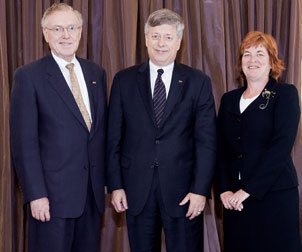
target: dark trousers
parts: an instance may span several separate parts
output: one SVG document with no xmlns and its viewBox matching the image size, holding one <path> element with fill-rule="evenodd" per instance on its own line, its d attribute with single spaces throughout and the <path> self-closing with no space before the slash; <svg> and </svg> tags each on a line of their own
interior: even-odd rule
<svg viewBox="0 0 302 252">
<path fill-rule="evenodd" d="M 86 203 L 83 214 L 77 218 L 59 218 L 51 216 L 51 220 L 48 222 L 44 222 L 38 221 L 32 218 L 31 213 L 29 213 L 28 251 L 31 252 L 99 252 L 100 224 L 100 216 L 95 202 L 90 179 L 89 177 Z"/>
<path fill-rule="evenodd" d="M 139 215 L 135 216 L 126 213 L 129 240 L 131 249 L 131 252 L 157 252 L 161 251 L 161 233 L 163 228 L 165 234 L 166 246 L 167 252 L 203 252 L 203 214 L 191 220 L 184 216 L 177 218 L 170 217 L 166 211 L 163 202 L 161 194 L 158 173 L 155 169 L 151 190 L 146 204 L 143 210 Z"/>
</svg>

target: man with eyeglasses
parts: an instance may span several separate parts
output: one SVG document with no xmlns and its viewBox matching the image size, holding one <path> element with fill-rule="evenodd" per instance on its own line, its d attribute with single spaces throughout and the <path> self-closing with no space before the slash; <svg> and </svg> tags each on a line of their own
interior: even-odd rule
<svg viewBox="0 0 302 252">
<path fill-rule="evenodd" d="M 145 251 L 161 251 L 161 232 L 162 226 L 165 234 L 166 247 L 168 252 L 203 252 L 203 214 L 206 198 L 210 196 L 211 186 L 215 162 L 216 139 L 215 120 L 215 106 L 212 94 L 210 79 L 200 71 L 174 61 L 180 47 L 184 26 L 182 18 L 172 10 L 162 9 L 151 14 L 145 25 L 145 41 L 149 57 L 148 61 L 140 65 L 134 66 L 117 73 L 114 79 L 111 92 L 109 108 L 107 143 L 108 151 L 108 188 L 112 195 L 112 204 L 117 212 L 126 212 L 129 239 L 132 252 Z"/>
<path fill-rule="evenodd" d="M 28 251 L 33 252 L 84 252 L 99 252 L 100 222 L 100 214 L 104 209 L 105 139 L 106 117 L 106 76 L 105 71 L 95 64 L 75 56 L 81 36 L 83 20 L 80 13 L 67 4 L 60 3 L 53 5 L 46 10 L 41 21 L 44 37 L 51 50 L 50 54 L 37 61 L 22 67 L 15 72 L 11 100 L 10 121 L 12 160 L 18 176 L 25 202 L 30 204 L 28 244 Z"/>
</svg>

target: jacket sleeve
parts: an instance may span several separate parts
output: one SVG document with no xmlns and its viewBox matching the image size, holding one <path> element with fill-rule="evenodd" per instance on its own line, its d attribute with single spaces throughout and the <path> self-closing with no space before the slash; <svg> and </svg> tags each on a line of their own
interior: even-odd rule
<svg viewBox="0 0 302 252">
<path fill-rule="evenodd" d="M 20 183 L 25 203 L 37 199 L 44 197 L 47 197 L 47 191 L 44 179 L 40 155 L 39 142 L 39 129 L 38 122 L 39 118 L 38 113 L 38 103 L 34 87 L 29 73 L 22 68 L 17 70 L 14 76 L 13 85 L 10 103 L 10 129 L 11 149 L 13 165 L 15 168 Z"/>
<path fill-rule="evenodd" d="M 113 81 L 110 97 L 109 104 L 108 122 L 107 139 L 107 187 L 109 192 L 112 192 L 113 190 L 122 189 L 123 187 L 121 172 L 120 160 L 121 150 L 121 144 L 123 133 L 123 113 L 121 97 L 120 89 L 120 85 L 118 76 L 116 75 Z"/>
<path fill-rule="evenodd" d="M 212 93 L 211 83 L 210 78 L 206 76 L 203 80 L 202 87 L 198 96 L 196 103 L 194 126 L 195 161 L 194 178 L 191 187 L 191 192 L 209 197 L 210 197 L 211 193 L 211 188 L 215 165 L 216 157 L 216 116 L 214 99 Z"/>
<path fill-rule="evenodd" d="M 243 189 L 250 194 L 259 199 L 262 199 L 268 191 L 269 191 L 281 174 L 283 169 L 287 169 L 286 162 L 290 156 L 293 145 L 296 137 L 300 115 L 299 100 L 296 88 L 292 85 L 288 85 L 284 84 L 283 88 L 278 90 L 278 99 L 275 104 L 274 113 L 274 129 L 271 140 L 266 151 L 262 154 L 261 159 L 253 174 L 253 176 L 244 184 Z"/>
<path fill-rule="evenodd" d="M 225 120 L 226 120 L 224 111 L 225 107 L 224 103 L 225 97 L 224 95 L 221 100 L 221 102 L 218 114 L 217 125 L 217 159 L 215 177 L 215 188 L 218 195 L 219 195 L 224 192 L 231 190 L 231 188 L 228 174 L 227 169 L 228 171 L 229 157 L 230 155 L 228 150 L 229 150 L 223 131 L 223 124 Z"/>
</svg>

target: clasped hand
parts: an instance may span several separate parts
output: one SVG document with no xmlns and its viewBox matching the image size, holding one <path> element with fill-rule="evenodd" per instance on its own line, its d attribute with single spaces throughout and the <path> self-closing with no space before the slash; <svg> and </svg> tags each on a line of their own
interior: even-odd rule
<svg viewBox="0 0 302 252">
<path fill-rule="evenodd" d="M 241 189 L 234 193 L 231 191 L 227 191 L 221 194 L 220 197 L 223 204 L 225 208 L 231 210 L 235 210 L 242 211 L 243 207 L 243 202 L 251 195 L 246 192 L 243 190 Z"/>
</svg>

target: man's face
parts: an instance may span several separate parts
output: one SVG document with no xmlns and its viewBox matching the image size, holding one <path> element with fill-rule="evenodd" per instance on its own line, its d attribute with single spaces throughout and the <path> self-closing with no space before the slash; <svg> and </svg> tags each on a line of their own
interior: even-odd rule
<svg viewBox="0 0 302 252">
<path fill-rule="evenodd" d="M 53 53 L 57 56 L 69 62 L 72 60 L 74 55 L 78 48 L 79 42 L 81 38 L 82 27 L 79 27 L 79 21 L 77 17 L 73 11 L 69 10 L 59 10 L 61 11 L 56 11 L 47 17 L 47 23 L 46 28 L 43 29 L 44 38 L 49 45 Z"/>
<path fill-rule="evenodd" d="M 145 37 L 146 45 L 148 53 L 150 59 L 155 65 L 160 66 L 166 66 L 170 64 L 175 60 L 177 52 L 180 48 L 181 40 L 177 35 L 177 31 L 175 25 L 164 24 L 157 26 L 153 27 L 149 27 L 149 30 Z"/>
</svg>

